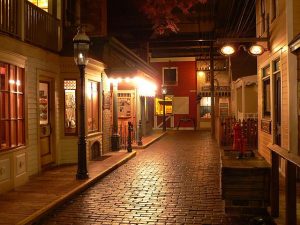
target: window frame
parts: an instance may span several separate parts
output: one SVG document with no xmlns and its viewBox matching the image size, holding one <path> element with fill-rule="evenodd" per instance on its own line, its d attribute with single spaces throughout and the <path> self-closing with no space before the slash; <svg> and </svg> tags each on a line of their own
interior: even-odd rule
<svg viewBox="0 0 300 225">
<path fill-rule="evenodd" d="M 262 117 L 265 118 L 271 118 L 271 73 L 270 75 L 271 69 L 270 64 L 267 65 L 261 69 L 262 77 L 262 102 Z M 266 87 L 268 84 L 269 88 L 268 93 L 269 91 L 268 99 L 265 98 L 267 98 L 266 91 L 267 91 Z M 269 110 L 266 109 L 266 104 L 267 100 L 269 103 Z M 268 69 L 269 69 L 269 73 L 267 75 L 265 71 Z"/>
<path fill-rule="evenodd" d="M 0 62 L 0 67 L 5 69 L 5 73 L 1 73 L 0 76 L 4 75 L 3 83 L 7 86 L 4 88 L 1 87 L 2 78 L 0 77 L 0 96 L 1 100 L 0 109 L 0 129 L 6 129 L 9 131 L 7 133 L 8 137 L 3 138 L 0 134 L 0 152 L 3 152 L 18 148 L 26 145 L 25 130 L 25 74 L 25 69 L 21 67 L 11 64 L 3 62 Z M 14 145 L 12 142 L 12 133 L 13 123 L 15 123 L 14 128 L 15 132 Z M 8 106 L 7 116 L 2 114 L 7 112 L 3 112 L 3 104 Z M 15 116 L 13 119 L 12 111 L 12 107 L 14 108 L 15 112 L 14 111 Z M 12 106 L 12 101 L 16 104 Z M 6 143 L 6 147 L 3 141 L 3 139 Z M 12 85 L 16 85 L 16 86 L 12 88 Z M 3 97 L 7 94 L 7 98 Z M 22 107 L 19 105 L 22 104 Z M 4 99 L 3 103 L 2 101 Z"/>
<path fill-rule="evenodd" d="M 162 82 L 163 86 L 177 86 L 178 84 L 178 67 L 163 67 L 162 70 Z M 166 70 L 169 69 L 175 69 L 176 71 L 176 81 L 173 83 L 166 83 L 165 80 L 165 70 Z"/>
</svg>

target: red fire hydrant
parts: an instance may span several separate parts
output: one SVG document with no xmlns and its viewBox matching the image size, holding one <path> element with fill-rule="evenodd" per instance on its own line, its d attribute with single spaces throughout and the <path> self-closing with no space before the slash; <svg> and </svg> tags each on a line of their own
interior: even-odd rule
<svg viewBox="0 0 300 225">
<path fill-rule="evenodd" d="M 235 123 L 235 124 L 233 128 L 234 132 L 234 134 L 233 149 L 239 151 L 238 159 L 239 158 L 243 158 L 247 142 L 247 137 L 245 137 L 242 133 L 242 128 L 239 122 Z"/>
</svg>

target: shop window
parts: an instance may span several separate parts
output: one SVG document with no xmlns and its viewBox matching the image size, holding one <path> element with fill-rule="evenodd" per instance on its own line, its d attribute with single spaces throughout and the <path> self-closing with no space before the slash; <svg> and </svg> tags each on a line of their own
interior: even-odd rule
<svg viewBox="0 0 300 225">
<path fill-rule="evenodd" d="M 262 77 L 263 99 L 263 116 L 266 117 L 270 117 L 271 115 L 271 97 L 270 86 L 271 88 L 270 81 L 270 66 L 268 66 L 262 69 Z"/>
<path fill-rule="evenodd" d="M 165 103 L 165 114 L 168 115 L 173 114 L 173 97 L 171 96 L 166 96 L 164 102 L 164 99 L 159 98 L 155 98 L 155 105 L 156 115 L 163 115 L 163 107 Z"/>
<path fill-rule="evenodd" d="M 122 92 L 118 93 L 118 117 L 121 118 L 131 118 L 132 116 L 132 93 L 120 93 Z"/>
<path fill-rule="evenodd" d="M 166 68 L 163 68 L 163 85 L 167 85 L 165 86 L 172 85 L 177 85 L 178 83 L 178 78 L 177 67 L 170 67 Z"/>
<path fill-rule="evenodd" d="M 202 97 L 200 101 L 200 118 L 211 118 L 211 97 Z"/>
<path fill-rule="evenodd" d="M 47 12 L 48 12 L 48 0 L 27 0 L 32 3 L 33 3 L 33 4 Z"/>
<path fill-rule="evenodd" d="M 88 132 L 90 133 L 99 131 L 99 83 L 94 81 L 88 81 L 87 84 L 87 118 Z"/>
<path fill-rule="evenodd" d="M 77 123 L 76 104 L 76 100 L 77 84 L 76 80 L 64 80 L 64 97 L 65 117 L 65 126 L 64 130 L 66 135 L 76 135 L 77 133 Z"/>
<path fill-rule="evenodd" d="M 25 119 L 24 106 L 24 69 L 20 68 L 16 66 L 3 63 L 0 63 L 0 128 L 0 150 L 6 150 L 14 148 L 21 146 L 25 144 L 25 124 L 24 117 Z"/>
</svg>

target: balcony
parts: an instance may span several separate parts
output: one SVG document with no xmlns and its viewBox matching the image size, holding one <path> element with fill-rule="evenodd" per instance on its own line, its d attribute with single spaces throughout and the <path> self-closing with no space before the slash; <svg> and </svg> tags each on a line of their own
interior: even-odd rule
<svg viewBox="0 0 300 225">
<path fill-rule="evenodd" d="M 57 52 L 60 50 L 61 40 L 61 21 L 56 18 L 33 4 L 27 1 L 21 0 L 0 0 L 0 32 L 29 43 L 33 45 L 38 46 L 51 51 Z"/>
</svg>

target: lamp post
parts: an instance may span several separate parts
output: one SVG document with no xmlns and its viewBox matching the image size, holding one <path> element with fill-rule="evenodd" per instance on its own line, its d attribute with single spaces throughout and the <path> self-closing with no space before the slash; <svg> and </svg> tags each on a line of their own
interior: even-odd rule
<svg viewBox="0 0 300 225">
<path fill-rule="evenodd" d="M 163 130 L 165 133 L 166 129 L 166 122 L 165 107 L 166 104 L 165 97 L 167 93 L 167 89 L 166 87 L 162 87 L 162 88 L 161 92 L 162 90 L 163 100 Z"/>
<path fill-rule="evenodd" d="M 74 58 L 75 62 L 79 69 L 80 73 L 80 91 L 81 89 L 80 98 L 80 108 L 79 106 L 80 114 L 80 124 L 78 146 L 78 166 L 77 171 L 76 178 L 80 180 L 89 178 L 88 177 L 86 154 L 86 150 L 85 119 L 85 68 L 88 62 L 88 58 L 87 57 L 89 49 L 90 41 L 89 37 L 85 33 L 84 28 L 80 26 L 77 33 L 73 39 L 74 51 Z"/>
</svg>

